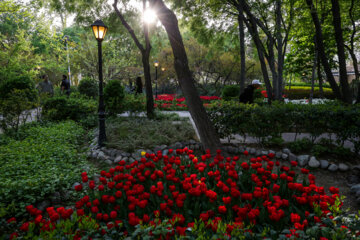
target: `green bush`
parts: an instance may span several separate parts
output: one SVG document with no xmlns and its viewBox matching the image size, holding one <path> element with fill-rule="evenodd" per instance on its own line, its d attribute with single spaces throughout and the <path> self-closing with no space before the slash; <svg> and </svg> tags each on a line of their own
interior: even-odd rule
<svg viewBox="0 0 360 240">
<path fill-rule="evenodd" d="M 294 88 L 292 85 L 289 92 L 289 88 L 287 86 L 284 90 L 284 93 L 288 98 L 293 99 L 300 99 L 309 98 L 310 95 L 311 87 L 305 86 L 295 86 Z M 335 99 L 335 97 L 333 93 L 331 88 L 323 88 L 323 98 L 331 99 Z M 320 98 L 320 92 L 318 87 L 315 87 L 314 89 L 314 93 L 313 98 Z"/>
<path fill-rule="evenodd" d="M 123 104 L 124 108 L 125 111 L 129 111 L 131 113 L 136 113 L 145 111 L 145 105 L 144 103 L 146 102 L 145 95 L 141 94 L 136 95 L 132 94 L 126 94 L 124 98 Z"/>
<path fill-rule="evenodd" d="M 356 153 L 360 151 L 360 145 L 358 140 L 360 137 L 360 104 L 344 106 L 338 103 L 310 105 L 296 104 L 287 104 L 275 103 L 270 106 L 268 105 L 260 106 L 255 104 L 251 105 L 246 105 L 235 102 L 230 102 L 225 101 L 212 105 L 208 112 L 211 119 L 218 131 L 220 136 L 227 137 L 233 134 L 239 134 L 245 136 L 247 134 L 256 138 L 261 144 L 269 140 L 269 138 L 279 138 L 283 132 L 309 133 L 312 144 L 322 133 L 335 133 L 341 146 L 345 140 L 351 141 L 355 146 Z"/>
<path fill-rule="evenodd" d="M 84 133 L 83 129 L 73 122 L 65 122 L 57 124 L 53 123 L 46 126 L 36 126 L 24 130 L 24 139 L 20 140 L 10 140 L 6 145 L 0 145 L 0 208 L 5 207 L 12 203 L 15 205 L 15 209 L 9 212 L 9 214 L 19 216 L 23 214 L 25 205 L 33 204 L 47 197 L 53 192 L 70 188 L 75 181 L 78 180 L 78 174 L 80 173 L 85 162 L 78 154 L 77 148 Z"/>
<path fill-rule="evenodd" d="M 123 86 L 121 86 L 121 83 L 117 80 L 110 80 L 106 85 L 104 89 L 104 96 L 105 104 L 107 112 L 111 115 L 120 113 L 124 110 L 123 101 L 125 95 Z"/>
<path fill-rule="evenodd" d="M 8 79 L 0 83 L 0 100 L 4 100 L 12 96 L 13 92 L 16 90 L 22 90 L 25 94 L 26 100 L 30 102 L 36 102 L 37 100 L 37 92 L 35 87 L 35 83 L 31 80 L 29 76 L 23 75 L 25 76 L 19 76 L 14 78 Z"/>
<path fill-rule="evenodd" d="M 309 82 L 291 82 L 291 87 L 294 86 L 304 86 L 311 87 L 312 84 Z M 330 88 L 330 84 L 326 83 L 324 83 L 322 84 L 323 88 Z M 317 83 L 314 84 L 315 87 L 319 87 L 319 84 Z M 286 87 L 288 88 L 289 84 L 290 83 L 286 83 Z"/>
<path fill-rule="evenodd" d="M 35 86 L 34 82 L 27 76 L 19 76 L 19 77 L 8 79 L 0 83 L 0 112 L 3 116 L 0 122 L 1 124 L 1 128 L 6 131 L 11 130 L 17 131 L 18 127 L 27 120 L 26 110 L 29 110 L 37 106 L 38 99 L 38 95 Z"/>
<path fill-rule="evenodd" d="M 295 153 L 300 153 L 306 151 L 310 151 L 313 145 L 310 139 L 306 138 L 302 138 L 304 139 L 297 140 L 293 142 L 289 143 L 289 147 L 292 152 Z"/>
<path fill-rule="evenodd" d="M 91 98 L 96 98 L 98 95 L 99 88 L 98 83 L 97 81 L 91 78 L 83 78 L 80 82 L 78 86 L 78 90 L 80 93 L 81 94 L 85 95 Z"/>
<path fill-rule="evenodd" d="M 223 87 L 221 97 L 225 100 L 230 100 L 234 99 L 234 100 L 239 98 L 240 92 L 240 86 L 236 85 L 226 85 L 228 86 L 224 86 L 224 89 Z"/>
<path fill-rule="evenodd" d="M 97 107 L 96 101 L 87 99 L 72 97 L 69 98 L 65 96 L 58 96 L 60 97 L 55 97 L 47 99 L 44 104 L 42 112 L 44 119 L 55 121 L 60 121 L 70 119 L 75 121 L 79 121 L 87 118 L 87 117 L 95 114 Z"/>
</svg>

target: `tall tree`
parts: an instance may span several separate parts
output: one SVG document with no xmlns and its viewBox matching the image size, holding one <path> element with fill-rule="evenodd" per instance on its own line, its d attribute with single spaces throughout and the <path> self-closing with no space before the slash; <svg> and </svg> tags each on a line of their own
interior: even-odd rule
<svg viewBox="0 0 360 240">
<path fill-rule="evenodd" d="M 188 65 L 188 61 L 181 34 L 178 25 L 178 21 L 174 12 L 169 9 L 162 0 L 150 0 L 151 5 L 156 11 L 159 19 L 165 28 L 173 50 L 174 60 L 174 65 L 178 78 L 179 84 L 185 97 L 191 115 L 199 132 L 200 137 L 204 148 L 210 149 L 214 151 L 221 146 L 219 138 L 211 122 L 208 117 L 205 109 L 200 99 L 197 91 L 195 87 L 194 80 Z"/>
<path fill-rule="evenodd" d="M 347 44 L 344 45 L 347 49 L 351 57 L 355 75 L 355 82 L 357 85 L 358 91 L 356 101 L 356 103 L 360 103 L 360 74 L 358 66 L 358 61 L 357 57 L 355 53 L 356 49 L 355 48 L 355 43 L 359 38 L 357 35 L 358 30 L 357 26 L 356 21 L 358 21 L 360 16 L 360 9 L 355 7 L 355 1 L 357 2 L 357 5 L 360 4 L 359 0 L 352 0 L 351 1 L 348 12 L 348 18 L 350 22 L 351 27 L 349 40 Z"/>
<path fill-rule="evenodd" d="M 335 96 L 339 99 L 343 99 L 339 88 L 336 82 L 332 73 L 328 58 L 327 57 L 325 52 L 323 36 L 322 29 L 318 16 L 317 10 L 314 5 L 312 0 L 306 0 L 306 3 L 310 11 L 315 27 L 316 38 L 316 42 L 318 49 L 318 53 L 320 57 L 321 62 L 324 68 L 325 73 Z"/>
<path fill-rule="evenodd" d="M 146 102 L 147 115 L 150 119 L 154 117 L 154 103 L 152 90 L 151 77 L 149 60 L 150 56 L 151 47 L 149 37 L 149 28 L 147 24 L 143 22 L 143 29 L 145 41 L 145 46 L 141 44 L 134 31 L 132 27 L 128 23 L 121 12 L 118 8 L 118 0 L 114 0 L 113 7 L 121 22 L 128 31 L 140 51 L 142 56 L 142 60 L 144 71 L 145 83 L 146 93 L 146 97 L 147 101 Z M 146 9 L 146 0 L 143 0 L 143 13 Z"/>
<path fill-rule="evenodd" d="M 332 5 L 333 23 L 334 28 L 335 32 L 335 36 L 337 48 L 337 52 L 339 64 L 340 82 L 342 94 L 343 101 L 351 104 L 352 103 L 352 99 L 351 92 L 349 87 L 347 73 L 346 64 L 346 60 L 344 44 L 343 33 L 341 25 L 341 21 L 340 8 L 338 0 L 331 0 Z"/>
</svg>

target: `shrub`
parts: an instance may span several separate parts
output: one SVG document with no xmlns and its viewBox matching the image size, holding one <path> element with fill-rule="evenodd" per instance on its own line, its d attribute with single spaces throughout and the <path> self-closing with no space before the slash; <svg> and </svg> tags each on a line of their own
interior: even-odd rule
<svg viewBox="0 0 360 240">
<path fill-rule="evenodd" d="M 20 76 L 14 78 L 8 79 L 0 83 L 0 112 L 3 117 L 1 120 L 1 128 L 7 131 L 11 129 L 17 132 L 19 125 L 27 121 L 28 116 L 25 111 L 33 108 L 37 105 L 38 99 L 38 95 L 34 83 L 29 76 Z"/>
<path fill-rule="evenodd" d="M 288 87 L 284 89 L 284 93 L 288 98 L 293 99 L 300 99 L 309 98 L 311 89 L 311 87 L 304 86 L 296 87 L 298 86 L 293 87 L 293 85 L 290 89 L 290 92 Z M 335 95 L 333 93 L 331 88 L 323 88 L 323 98 L 331 99 L 335 99 Z M 320 92 L 318 87 L 315 87 L 314 89 L 314 93 L 313 98 L 320 98 Z"/>
<path fill-rule="evenodd" d="M 69 97 L 63 96 L 58 96 L 60 97 L 55 97 L 47 99 L 44 103 L 42 113 L 44 118 L 49 120 L 56 121 L 60 121 L 70 119 L 75 121 L 79 121 L 86 118 L 91 115 L 95 114 L 97 107 L 96 101 L 82 98 Z"/>
<path fill-rule="evenodd" d="M 343 145 L 344 141 L 348 140 L 354 143 L 356 152 L 360 151 L 359 141 L 357 140 L 360 136 L 360 105 L 351 105 L 345 106 L 337 103 L 329 104 L 306 105 L 298 104 L 287 104 L 275 103 L 270 106 L 268 105 L 261 106 L 255 105 L 246 105 L 233 102 L 228 102 L 224 101 L 222 102 L 213 104 L 208 111 L 210 117 L 215 126 L 222 137 L 227 137 L 233 134 L 239 134 L 245 136 L 246 133 L 251 136 L 257 138 L 259 142 L 263 143 L 270 137 L 277 138 L 284 132 L 309 133 L 312 143 L 323 133 L 334 133 L 338 137 L 340 145 Z"/>
<path fill-rule="evenodd" d="M 245 160 L 237 156 L 224 158 L 219 150 L 215 156 L 211 156 L 209 151 L 198 158 L 194 156 L 193 150 L 185 149 L 170 150 L 168 155 L 143 153 L 140 160 L 130 163 L 121 160 L 117 166 L 107 171 L 101 171 L 99 183 L 89 179 L 86 172 L 81 173 L 82 183 L 74 188 L 82 195 L 75 204 L 76 213 L 70 208 L 58 207 L 60 208 L 48 207 L 44 213 L 40 213 L 31 205 L 26 207 L 28 212 L 33 216 L 31 221 L 23 223 L 20 234 L 28 238 L 40 235 L 44 239 L 48 239 L 54 231 L 60 234 L 75 239 L 89 238 L 118 239 L 126 238 L 133 239 L 148 237 L 148 239 L 211 239 L 215 238 L 226 239 L 233 237 L 237 239 L 318 239 L 357 239 L 359 223 L 357 216 L 346 218 L 341 216 L 341 201 L 338 188 L 330 187 L 328 196 L 323 187 L 315 185 L 315 177 L 306 169 L 301 169 L 301 173 L 295 173 L 297 162 L 292 160 L 290 167 L 281 165 L 273 160 L 274 154 Z M 83 226 L 94 226 L 91 230 Z M 73 221 L 81 223 L 73 225 Z"/>
<path fill-rule="evenodd" d="M 26 100 L 30 102 L 36 102 L 37 100 L 37 92 L 35 88 L 35 83 L 31 80 L 29 76 L 25 75 L 23 76 L 19 76 L 14 78 L 8 79 L 0 83 L 0 100 L 4 100 L 12 96 L 13 92 L 16 90 L 22 90 L 26 97 Z"/>
<path fill-rule="evenodd" d="M 146 103 L 145 95 L 141 94 L 136 95 L 132 94 L 126 94 L 124 98 L 123 104 L 124 106 L 124 111 L 128 111 L 131 113 L 136 113 L 145 111 L 145 101 Z"/>
<path fill-rule="evenodd" d="M 80 93 L 81 94 L 85 95 L 91 98 L 96 98 L 98 95 L 99 89 L 98 82 L 95 80 L 91 78 L 83 78 L 80 82 L 78 86 L 78 90 Z"/>
<path fill-rule="evenodd" d="M 80 173 L 84 162 L 78 155 L 77 148 L 79 141 L 84 133 L 83 129 L 73 122 L 63 122 L 63 123 L 32 127 L 24 130 L 24 139 L 20 140 L 10 140 L 6 145 L 0 145 L 0 207 L 4 207 L 12 203 L 16 206 L 8 212 L 20 217 L 24 212 L 24 206 L 32 204 L 47 197 L 53 192 L 69 188 L 76 180 L 75 176 Z"/>
<path fill-rule="evenodd" d="M 294 153 L 300 153 L 306 151 L 310 151 L 312 148 L 313 144 L 310 139 L 306 138 L 302 138 L 304 139 L 297 140 L 293 142 L 289 143 L 289 146 L 290 150 Z"/>
<path fill-rule="evenodd" d="M 221 95 L 224 100 L 235 100 L 239 98 L 240 92 L 240 86 L 236 85 L 227 85 L 222 89 L 222 93 Z"/>
<path fill-rule="evenodd" d="M 104 96 L 105 104 L 107 111 L 110 115 L 115 114 L 117 114 L 122 112 L 124 108 L 123 101 L 125 95 L 123 85 L 122 87 L 120 81 L 116 80 L 110 80 L 106 85 L 104 89 Z"/>
<path fill-rule="evenodd" d="M 27 96 L 29 91 L 22 89 L 14 89 L 9 96 L 2 100 L 0 100 L 0 113 L 2 113 L 2 118 L 0 122 L 1 124 L 1 128 L 6 132 L 13 131 L 17 132 L 20 125 L 25 123 L 28 119 L 31 114 L 31 109 L 37 106 L 36 102 L 30 101 Z"/>
</svg>

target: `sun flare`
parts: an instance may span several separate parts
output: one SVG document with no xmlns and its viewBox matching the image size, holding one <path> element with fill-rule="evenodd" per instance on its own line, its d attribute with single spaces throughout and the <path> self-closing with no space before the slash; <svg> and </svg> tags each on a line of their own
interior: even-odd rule
<svg viewBox="0 0 360 240">
<path fill-rule="evenodd" d="M 150 24 L 155 22 L 157 18 L 157 16 L 155 12 L 155 11 L 152 10 L 152 9 L 149 9 L 145 10 L 145 11 L 143 15 L 143 21 L 146 23 Z"/>
</svg>

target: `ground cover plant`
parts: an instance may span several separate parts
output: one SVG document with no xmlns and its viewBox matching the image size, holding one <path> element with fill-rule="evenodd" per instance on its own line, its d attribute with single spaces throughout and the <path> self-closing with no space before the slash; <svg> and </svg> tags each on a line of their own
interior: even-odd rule
<svg viewBox="0 0 360 240">
<path fill-rule="evenodd" d="M 164 144 L 169 145 L 177 142 L 188 141 L 196 138 L 194 130 L 190 122 L 179 118 L 174 118 L 170 116 L 164 116 L 151 120 L 152 119 L 134 117 L 128 118 L 114 118 L 107 121 L 107 146 L 111 148 L 115 148 L 129 152 L 132 152 L 139 149 L 153 149 L 155 146 Z"/>
<path fill-rule="evenodd" d="M 0 209 L 1 215 L 7 216 L 10 214 L 19 217 L 24 215 L 24 207 L 29 204 L 34 204 L 55 192 L 65 189 L 69 189 L 76 179 L 76 177 L 85 166 L 85 159 L 79 155 L 78 147 L 85 130 L 81 126 L 71 121 L 59 123 L 53 123 L 42 125 L 36 124 L 22 131 L 19 139 L 7 138 L 5 143 L 0 145 Z M 12 206 L 4 212 L 3 212 L 7 206 Z"/>
<path fill-rule="evenodd" d="M 301 169 L 301 175 L 295 173 L 297 162 L 291 162 L 291 167 L 283 166 L 273 159 L 274 154 L 245 160 L 241 157 L 223 157 L 219 149 L 214 157 L 209 152 L 196 158 L 192 150 L 185 149 L 170 150 L 168 155 L 163 156 L 160 151 L 156 154 L 142 153 L 142 157 L 131 164 L 121 160 L 116 167 L 101 172 L 98 183 L 91 179 L 86 171 L 81 174 L 82 183 L 74 187 L 81 195 L 73 208 L 49 207 L 43 213 L 30 204 L 25 208 L 31 216 L 31 221 L 17 223 L 15 218 L 8 219 L 8 225 L 22 225 L 11 234 L 11 238 L 22 237 L 29 239 L 46 239 L 66 237 L 68 239 L 96 238 L 111 239 L 140 239 L 144 238 L 165 239 L 183 238 L 196 239 L 228 238 L 249 239 L 357 239 L 359 235 L 359 223 L 356 216 L 340 216 L 341 201 L 336 187 L 330 187 L 328 195 L 323 187 L 315 185 L 315 177 L 306 169 Z M 245 150 L 244 155 L 248 154 Z"/>
</svg>

